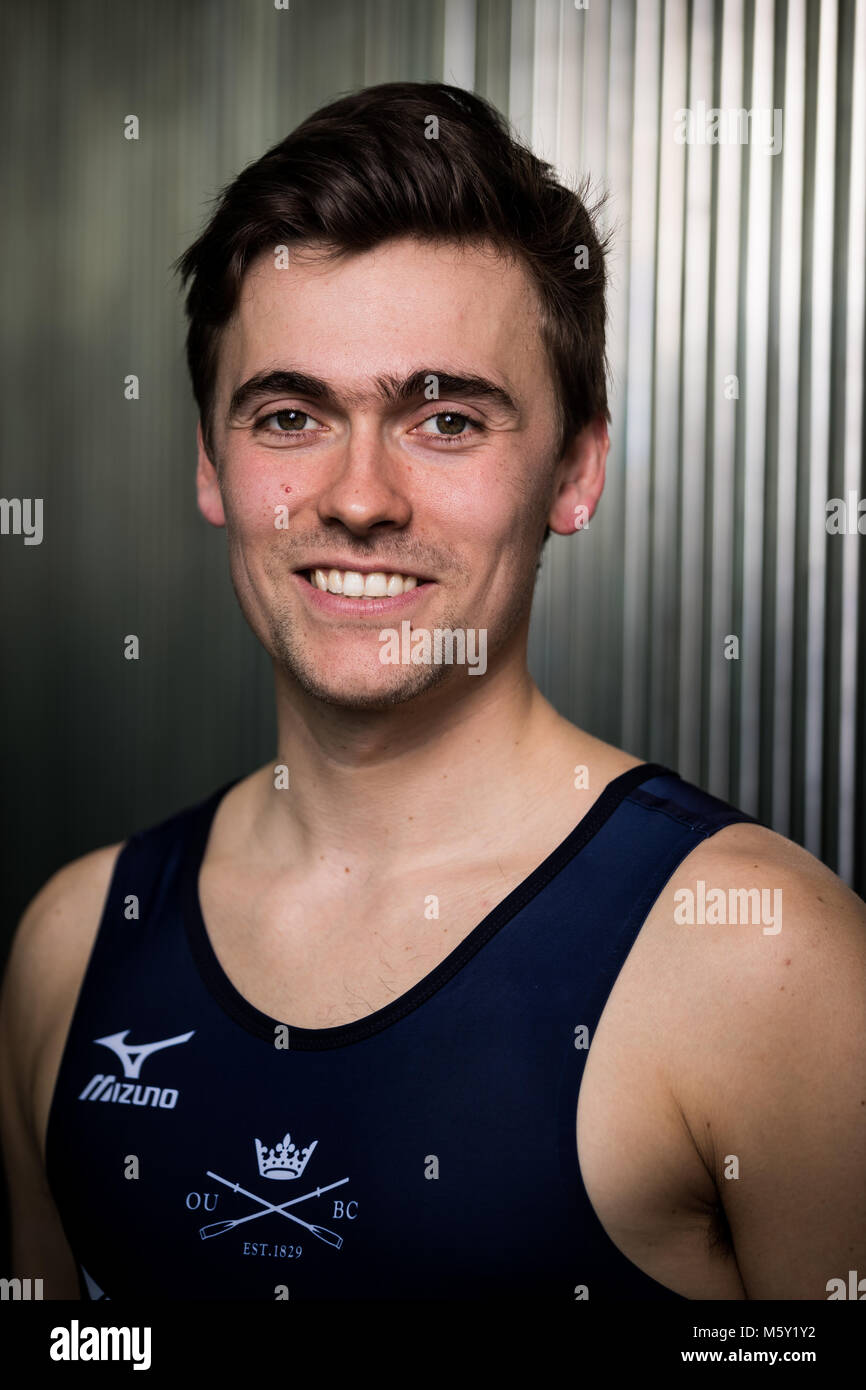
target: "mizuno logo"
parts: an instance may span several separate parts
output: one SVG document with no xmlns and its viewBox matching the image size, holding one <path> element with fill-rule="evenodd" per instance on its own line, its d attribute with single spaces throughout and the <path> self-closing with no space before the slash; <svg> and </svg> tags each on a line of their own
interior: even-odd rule
<svg viewBox="0 0 866 1390">
<path fill-rule="evenodd" d="M 195 1030 L 163 1040 L 128 1047 L 125 1040 L 131 1030 L 127 1029 L 92 1041 L 97 1044 L 108 1047 L 121 1060 L 124 1075 L 128 1080 L 124 1083 L 118 1081 L 115 1075 L 95 1074 L 77 1098 L 84 1100 L 165 1108 L 175 1108 L 179 1094 L 176 1089 L 134 1084 L 138 1078 L 144 1061 L 154 1052 L 185 1043 L 193 1037 Z"/>
<path fill-rule="evenodd" d="M 128 1047 L 124 1042 L 130 1030 L 126 1030 L 94 1040 L 98 1044 L 108 1047 L 116 1054 L 123 1066 L 124 1077 L 138 1079 L 143 1061 L 150 1055 L 159 1050 L 184 1043 L 191 1039 L 195 1030 L 160 1041 Z"/>
</svg>

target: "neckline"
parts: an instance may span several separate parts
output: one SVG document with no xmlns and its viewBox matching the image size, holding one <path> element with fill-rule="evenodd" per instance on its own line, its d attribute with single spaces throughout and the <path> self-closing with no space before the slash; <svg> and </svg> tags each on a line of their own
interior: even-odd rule
<svg viewBox="0 0 866 1390">
<path fill-rule="evenodd" d="M 257 1008 L 239 992 L 224 970 L 210 941 L 200 902 L 198 881 L 213 820 L 221 800 L 241 778 L 235 778 L 198 804 L 184 859 L 182 897 L 188 942 L 202 982 L 223 1011 L 248 1032 L 274 1046 L 277 1028 L 288 1029 L 288 1050 L 321 1051 L 356 1043 L 384 1030 L 421 1006 L 447 983 L 581 851 L 635 787 L 660 775 L 680 775 L 662 764 L 647 762 L 631 767 L 611 780 L 571 831 L 530 874 L 501 900 L 438 965 L 409 989 L 374 1012 L 352 1022 L 322 1029 L 302 1028 L 277 1020 Z"/>
</svg>

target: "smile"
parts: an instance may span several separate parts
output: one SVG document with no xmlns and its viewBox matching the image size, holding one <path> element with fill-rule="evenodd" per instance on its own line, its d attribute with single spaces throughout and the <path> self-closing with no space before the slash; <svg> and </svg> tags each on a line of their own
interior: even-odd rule
<svg viewBox="0 0 866 1390">
<path fill-rule="evenodd" d="M 332 568 L 328 570 L 317 568 L 305 572 L 311 584 L 320 591 L 343 595 L 347 597 L 372 599 L 398 596 L 415 588 L 418 583 L 417 577 L 393 572 L 377 571 L 370 573 Z"/>
<path fill-rule="evenodd" d="M 317 567 L 295 571 L 293 577 L 308 604 L 323 615 L 348 618 L 366 618 L 374 621 L 413 610 L 435 586 L 435 582 L 417 576 L 388 571 L 373 571 L 366 573 L 355 570 L 326 569 Z"/>
</svg>

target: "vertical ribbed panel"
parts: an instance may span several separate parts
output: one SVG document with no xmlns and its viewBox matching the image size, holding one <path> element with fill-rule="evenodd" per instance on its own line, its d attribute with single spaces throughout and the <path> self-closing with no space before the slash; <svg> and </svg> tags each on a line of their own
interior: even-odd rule
<svg viewBox="0 0 866 1390">
<path fill-rule="evenodd" d="M 611 194 L 603 225 L 613 224 L 609 334 L 613 419 L 606 491 L 591 527 L 571 538 L 551 537 L 539 584 L 530 637 L 530 666 L 549 698 L 575 722 L 635 753 L 667 763 L 803 843 L 862 893 L 866 890 L 866 628 L 863 536 L 827 534 L 827 501 L 863 497 L 864 253 L 866 246 L 866 26 L 862 3 L 807 0 L 651 0 L 578 10 L 557 0 L 513 0 L 524 34 L 534 13 L 532 105 L 528 110 L 524 47 L 512 52 L 512 116 L 563 177 L 587 173 Z M 684 108 L 707 130 L 703 112 L 767 112 L 765 127 L 751 117 L 749 140 L 677 143 L 674 114 Z M 769 154 L 775 107 L 782 110 L 781 151 Z"/>
<path fill-rule="evenodd" d="M 478 21 L 476 10 L 476 0 L 445 0 L 443 66 L 441 80 L 459 87 L 474 89 L 476 78 L 476 36 Z"/>
<path fill-rule="evenodd" d="M 664 6 L 659 97 L 661 118 L 655 132 L 659 150 L 654 234 L 655 250 L 656 311 L 653 332 L 652 504 L 648 519 L 650 551 L 649 681 L 645 686 L 650 728 L 654 730 L 668 764 L 677 761 L 677 706 L 671 698 L 678 666 L 680 591 L 679 575 L 681 526 L 678 522 L 682 423 L 679 406 L 681 392 L 680 371 L 683 298 L 683 257 L 686 231 L 685 210 L 686 147 L 671 139 L 672 113 L 687 105 L 688 47 L 687 13 L 684 6 Z"/>
<path fill-rule="evenodd" d="M 864 466 L 864 379 L 866 375 L 864 356 L 864 323 L 866 319 L 866 80 L 866 5 L 845 6 L 844 41 L 847 59 L 844 69 L 844 86 L 840 88 L 840 107 L 851 109 L 847 175 L 841 182 L 848 191 L 848 215 L 846 255 L 840 261 L 841 297 L 846 313 L 837 374 L 844 386 L 844 431 L 841 442 L 844 464 L 841 496 L 866 495 L 861 482 Z M 863 539 L 858 535 L 844 536 L 839 580 L 841 625 L 838 691 L 839 738 L 836 759 L 838 770 L 838 873 L 851 883 L 856 871 L 863 875 L 865 826 L 856 819 L 857 711 L 866 709 L 866 690 L 857 686 L 858 653 L 858 563 L 861 574 L 866 574 L 862 553 Z M 866 657 L 866 651 L 860 651 L 861 668 Z"/>
<path fill-rule="evenodd" d="M 775 496 L 767 501 L 775 505 L 776 525 L 766 528 L 766 574 L 772 565 L 773 593 L 767 616 L 773 627 L 774 666 L 764 663 L 764 688 L 773 695 L 772 722 L 772 765 L 762 764 L 762 779 L 772 779 L 772 796 L 762 798 L 761 815 L 783 834 L 793 835 L 794 750 L 795 578 L 798 571 L 797 517 L 798 441 L 800 420 L 801 296 L 803 249 L 804 162 L 806 143 L 806 93 L 803 79 L 806 69 L 806 0 L 787 0 L 788 22 L 784 35 L 777 32 L 784 56 L 783 101 L 786 122 L 781 164 L 780 218 L 774 225 L 774 256 L 778 271 L 778 292 L 770 307 L 779 315 L 776 351 L 770 362 L 771 372 L 775 366 L 775 389 L 770 425 L 775 427 L 768 439 L 767 468 L 774 471 Z M 764 648 L 766 654 L 771 639 L 768 627 Z M 765 734 L 765 748 L 771 742 Z"/>
<path fill-rule="evenodd" d="M 628 347 L 625 378 L 620 387 L 628 383 L 628 396 L 620 415 L 620 392 L 611 403 L 614 421 L 623 420 L 625 451 L 622 474 L 614 483 L 606 506 L 622 506 L 625 520 L 624 549 L 619 559 L 624 567 L 623 704 L 621 738 L 630 749 L 646 744 L 650 724 L 648 694 L 652 641 L 660 636 L 651 632 L 650 588 L 651 572 L 653 399 L 653 353 L 656 300 L 655 260 L 657 237 L 658 143 L 662 22 L 661 0 L 652 0 L 636 7 L 635 50 L 632 96 L 634 105 L 629 176 L 631 188 L 631 223 L 624 229 L 630 257 L 624 269 L 622 292 L 627 298 Z M 585 644 L 585 649 L 599 654 L 596 640 Z"/>
<path fill-rule="evenodd" d="M 194 507 L 195 415 L 183 362 L 184 318 L 170 263 L 199 231 L 217 190 L 322 102 L 369 82 L 447 77 L 487 94 L 566 178 L 587 174 L 611 195 L 601 221 L 615 233 L 610 269 L 611 448 L 605 496 L 587 531 L 548 542 L 530 635 L 530 665 L 548 696 L 577 724 L 644 757 L 660 759 L 808 845 L 862 892 L 866 889 L 866 537 L 826 534 L 826 500 L 864 496 L 864 252 L 866 248 L 866 18 L 855 0 L 621 0 L 577 10 L 571 0 L 293 0 L 285 12 L 262 0 L 37 1 L 0 11 L 0 109 L 4 131 L 2 255 L 2 496 L 44 498 L 46 539 L 38 548 L 0 537 L 2 618 L 9 671 L 3 690 L 6 847 L 17 881 L 3 880 L 11 918 L 57 864 L 169 811 L 271 755 L 273 722 L 270 664 L 241 617 L 228 579 L 223 535 L 207 528 Z M 772 157 L 756 145 L 677 144 L 674 113 L 699 106 L 784 108 L 783 151 Z M 141 661 L 123 661 L 123 638 L 140 637 Z M 122 138 L 128 114 L 140 117 L 141 139 Z M 140 400 L 123 399 L 127 375 L 139 376 Z M 739 638 L 739 660 L 725 660 L 726 637 Z"/>
<path fill-rule="evenodd" d="M 769 325 L 767 312 L 753 313 L 748 306 L 769 304 L 771 208 L 775 158 L 756 144 L 746 147 L 743 230 L 744 246 L 739 334 L 742 343 L 743 387 L 738 405 L 740 424 L 738 481 L 734 509 L 736 531 L 735 566 L 741 573 L 739 612 L 735 613 L 734 626 L 741 636 L 739 661 L 731 666 L 737 692 L 737 707 L 732 726 L 736 775 L 732 780 L 733 798 L 754 815 L 758 811 L 760 770 L 762 645 L 765 639 L 762 588 L 766 505 L 767 375 Z M 744 100 L 745 109 L 773 110 L 774 0 L 756 0 L 750 8 L 750 55 Z"/>
<path fill-rule="evenodd" d="M 802 502 L 808 513 L 805 523 L 807 572 L 805 677 L 801 686 L 805 695 L 805 745 L 802 828 L 797 834 L 812 852 L 821 853 L 824 761 L 822 739 L 826 671 L 824 665 L 828 612 L 826 585 L 828 553 L 825 506 L 829 491 L 831 399 L 834 393 L 831 367 L 835 161 L 836 129 L 836 6 L 824 3 L 819 5 L 813 186 L 814 197 L 811 209 L 811 275 L 806 290 L 811 302 L 811 335 L 809 361 L 810 418 L 808 439 L 804 440 L 804 484 Z"/>
<path fill-rule="evenodd" d="M 671 697 L 680 717 L 676 767 L 684 777 L 701 783 L 706 779 L 702 756 L 704 720 L 703 686 L 705 606 L 704 594 L 707 545 L 707 499 L 710 494 L 707 461 L 710 423 L 706 403 L 711 382 L 708 343 L 713 235 L 713 170 L 702 151 L 686 145 L 686 209 L 683 221 L 683 285 L 681 331 L 681 435 L 680 488 L 681 561 L 680 566 L 679 680 Z M 690 13 L 688 93 L 683 106 L 692 109 L 705 92 L 712 90 L 713 72 L 712 0 L 694 0 Z"/>
</svg>

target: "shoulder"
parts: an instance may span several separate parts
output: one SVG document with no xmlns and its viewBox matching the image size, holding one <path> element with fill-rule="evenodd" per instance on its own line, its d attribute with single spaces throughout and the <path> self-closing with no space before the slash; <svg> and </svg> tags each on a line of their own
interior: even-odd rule
<svg viewBox="0 0 866 1390">
<path fill-rule="evenodd" d="M 802 970 L 817 966 L 816 952 L 863 948 L 866 943 L 866 904 L 831 870 L 808 851 L 765 826 L 749 821 L 727 824 L 707 837 L 683 860 L 666 885 L 656 905 L 673 916 L 675 924 L 687 927 L 757 926 L 757 932 L 715 938 L 736 942 L 736 956 L 748 957 L 763 938 L 778 938 L 776 953 L 786 944 L 799 949 Z M 762 958 L 776 958 L 765 951 Z"/>
<path fill-rule="evenodd" d="M 678 865 L 659 894 L 647 919 L 647 945 L 652 961 L 652 975 L 663 987 L 670 1026 L 664 1041 L 673 1084 L 699 1110 L 706 1095 L 718 1109 L 730 1104 L 741 1118 L 798 1085 L 802 1092 L 798 1105 L 820 1105 L 821 1078 L 833 1073 L 841 1089 L 863 1087 L 862 1062 L 866 1008 L 866 904 L 829 868 L 800 845 L 756 822 L 735 822 L 709 833 Z M 802 1090 L 807 1078 L 816 1086 L 812 1092 Z M 716 801 L 716 809 L 734 809 Z"/>
<path fill-rule="evenodd" d="M 57 870 L 29 903 L 15 931 L 0 994 L 0 1039 L 7 1054 L 14 1062 L 20 1083 L 27 1087 L 42 1040 L 64 1010 L 65 1000 L 74 1000 L 92 947 L 115 864 L 124 841 L 91 851 Z"/>
<path fill-rule="evenodd" d="M 666 1079 L 687 1129 L 722 1198 L 748 1297 L 822 1298 L 827 1281 L 866 1256 L 866 1209 L 862 1180 L 866 1150 L 866 904 L 815 856 L 764 826 L 742 823 L 724 827 L 693 850 L 675 871 L 652 910 L 658 961 L 665 961 Z"/>
<path fill-rule="evenodd" d="M 64 865 L 50 877 L 28 905 L 17 927 L 10 955 L 9 969 L 35 969 L 50 976 L 53 972 L 53 961 L 87 931 L 81 925 L 82 913 L 89 916 L 92 909 L 101 907 L 118 856 L 124 841 L 92 851 Z"/>
<path fill-rule="evenodd" d="M 811 1019 L 837 1017 L 846 1010 L 853 1025 L 865 1016 L 852 1011 L 863 1007 L 866 958 L 866 904 L 834 872 L 803 848 L 761 824 L 743 822 L 724 826 L 694 848 L 675 870 L 656 902 L 652 914 L 690 985 L 684 1008 L 700 1010 L 703 1034 L 717 1030 L 715 1045 L 724 1056 L 730 1051 L 731 1024 L 742 1039 L 761 1034 L 767 1047 L 775 1030 L 779 1044 Z"/>
<path fill-rule="evenodd" d="M 26 1275 L 35 1269 L 44 1274 L 48 1298 L 75 1298 L 79 1296 L 75 1263 L 52 1198 L 44 1170 L 45 1133 L 51 1093 L 79 987 L 101 917 L 101 909 L 121 844 L 102 847 L 65 865 L 49 879 L 27 907 L 15 933 L 0 993 L 0 1129 L 10 1208 L 10 1253 L 16 1273 Z"/>
</svg>

